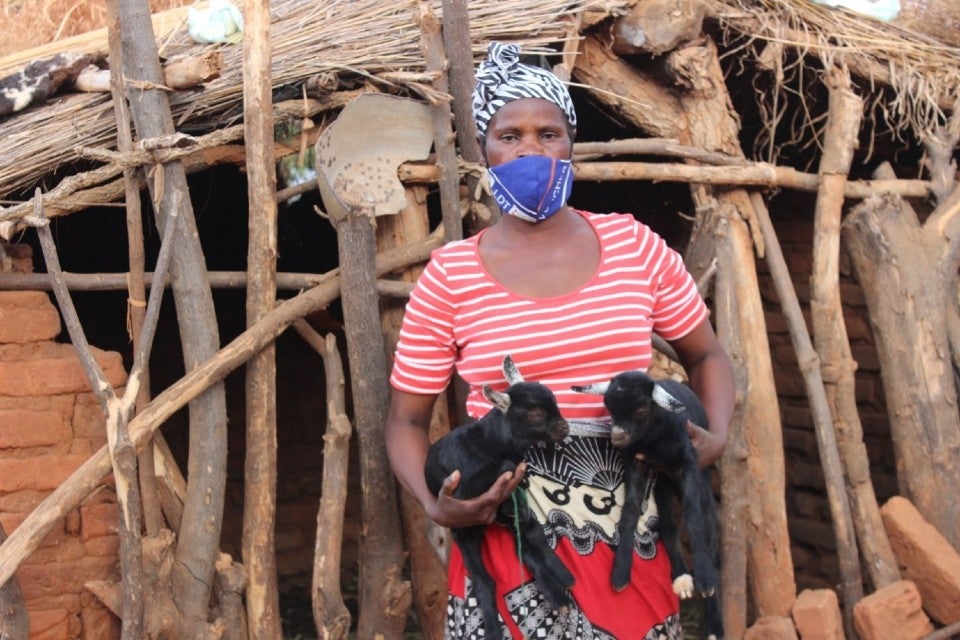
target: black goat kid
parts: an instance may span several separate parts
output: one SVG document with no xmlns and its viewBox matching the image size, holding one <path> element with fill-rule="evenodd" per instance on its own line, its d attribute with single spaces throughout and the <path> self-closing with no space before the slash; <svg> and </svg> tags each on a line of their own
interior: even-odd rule
<svg viewBox="0 0 960 640">
<path fill-rule="evenodd" d="M 690 598 L 695 590 L 706 598 L 704 631 L 707 638 L 718 639 L 723 637 L 722 617 L 718 600 L 718 517 L 707 470 L 701 468 L 687 428 L 688 420 L 706 429 L 709 424 L 704 408 L 694 392 L 683 383 L 673 380 L 654 380 L 641 371 L 629 371 L 616 375 L 607 383 L 573 387 L 575 391 L 604 394 L 604 403 L 612 418 L 611 441 L 625 456 L 625 492 L 624 505 L 618 525 L 619 540 L 615 553 L 612 582 L 615 589 L 623 589 L 630 580 L 634 534 L 640 517 L 646 482 L 646 463 L 662 471 L 657 477 L 654 492 L 658 513 L 658 529 L 670 559 L 674 591 L 682 598 Z M 678 516 L 674 511 L 674 502 L 679 496 L 682 506 L 682 520 L 688 535 L 692 553 L 693 577 L 689 575 L 681 550 Z M 635 459 L 636 454 L 643 454 L 645 463 Z"/>
<path fill-rule="evenodd" d="M 528 447 L 538 442 L 559 441 L 567 436 L 570 427 L 560 414 L 554 393 L 541 383 L 524 381 L 509 355 L 503 361 L 504 374 L 510 385 L 503 393 L 484 386 L 483 393 L 495 406 L 482 418 L 453 430 L 430 447 L 425 465 L 425 476 L 428 487 L 436 496 L 445 480 L 454 470 L 461 470 L 461 479 L 453 495 L 459 499 L 468 499 L 484 493 L 505 472 L 515 470 Z M 517 523 L 525 563 L 545 597 L 554 608 L 559 609 L 571 603 L 568 591 L 575 579 L 549 545 L 541 525 L 519 492 L 499 506 L 496 521 L 513 529 Z M 458 546 L 472 581 L 483 617 L 485 638 L 502 638 L 503 629 L 497 617 L 495 584 L 481 559 L 481 544 L 485 526 L 451 528 L 451 536 Z"/>
</svg>

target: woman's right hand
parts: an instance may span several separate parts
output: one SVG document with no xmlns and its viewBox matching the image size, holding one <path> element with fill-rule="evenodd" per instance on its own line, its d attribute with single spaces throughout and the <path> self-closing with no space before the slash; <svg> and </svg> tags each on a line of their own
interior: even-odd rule
<svg viewBox="0 0 960 640">
<path fill-rule="evenodd" d="M 460 481 L 460 471 L 455 471 L 446 478 L 436 499 L 425 509 L 428 517 L 439 525 L 454 528 L 489 524 L 494 521 L 499 505 L 506 500 L 522 481 L 527 465 L 522 461 L 514 471 L 502 474 L 486 492 L 474 498 L 463 500 L 457 499 L 453 495 Z"/>
</svg>

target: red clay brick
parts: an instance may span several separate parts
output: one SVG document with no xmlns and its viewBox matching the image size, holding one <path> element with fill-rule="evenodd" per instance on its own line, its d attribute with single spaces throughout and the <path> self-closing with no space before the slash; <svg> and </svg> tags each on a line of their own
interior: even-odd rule
<svg viewBox="0 0 960 640">
<path fill-rule="evenodd" d="M 93 538 L 84 542 L 83 547 L 86 554 L 92 557 L 107 557 L 114 558 L 118 557 L 119 551 L 119 538 L 116 534 L 112 536 L 104 536 Z"/>
<path fill-rule="evenodd" d="M 920 594 L 914 583 L 908 580 L 900 580 L 880 589 L 864 598 L 854 605 L 853 613 L 854 625 L 861 640 L 889 640 L 893 638 L 900 640 L 919 640 L 934 631 L 933 625 L 923 610 Z"/>
<path fill-rule="evenodd" d="M 25 448 L 55 445 L 69 437 L 69 424 L 63 415 L 56 411 L 0 410 L 0 449 L 17 448 Z"/>
<path fill-rule="evenodd" d="M 9 513 L 31 512 L 48 494 L 48 492 L 28 491 L 17 492 L 0 496 L 0 513 Z"/>
<path fill-rule="evenodd" d="M 28 611 L 30 626 L 29 636 L 31 640 L 69 640 L 69 612 L 63 609 Z"/>
<path fill-rule="evenodd" d="M 74 471 L 88 459 L 84 456 L 65 455 L 61 456 L 42 456 L 19 459 L 0 459 L 0 493 L 7 493 L 24 490 L 50 491 L 56 488 Z"/>
<path fill-rule="evenodd" d="M 792 616 L 801 640 L 844 640 L 843 621 L 836 593 L 829 589 L 821 589 L 815 590 L 805 589 L 798 596 L 792 610 Z"/>
<path fill-rule="evenodd" d="M 77 394 L 73 412 L 73 418 L 72 425 L 74 438 L 85 438 L 90 440 L 92 446 L 99 447 L 106 443 L 106 434 L 105 419 L 102 408 L 95 396 L 91 393 Z"/>
<path fill-rule="evenodd" d="M 947 624 L 960 620 L 960 555 L 939 531 L 924 518 L 910 501 L 900 496 L 895 496 L 882 505 L 881 515 L 888 537 L 901 569 L 902 577 L 914 582 L 922 598 L 924 610 L 934 619 L 943 624 Z"/>
<path fill-rule="evenodd" d="M 81 608 L 82 594 L 60 594 L 52 596 L 45 596 L 24 601 L 28 611 L 40 611 L 47 610 L 64 609 L 71 613 L 75 613 L 79 612 Z"/>
<path fill-rule="evenodd" d="M 33 291 L 0 291 L 0 339 L 0 343 L 21 343 L 52 340 L 60 334 L 61 324 L 59 312 L 45 292 Z"/>
<path fill-rule="evenodd" d="M 93 602 L 83 607 L 80 613 L 80 618 L 82 626 L 82 639 L 87 640 L 114 640 L 121 637 L 120 621 L 111 612 L 98 602 Z"/>
<path fill-rule="evenodd" d="M 766 616 L 759 619 L 749 628 L 743 633 L 743 640 L 799 640 L 791 618 L 776 616 Z"/>
<path fill-rule="evenodd" d="M 8 360 L 0 361 L 0 395 L 20 397 L 89 392 L 92 388 L 71 345 L 60 345 L 68 348 L 55 357 L 40 357 L 23 360 Z M 95 359 L 103 371 L 109 383 L 115 388 L 124 384 L 126 380 L 126 373 L 119 353 L 93 349 Z"/>
<path fill-rule="evenodd" d="M 85 505 L 80 507 L 81 520 L 80 539 L 85 542 L 94 538 L 105 536 L 112 536 L 117 534 L 119 513 L 117 504 L 111 503 L 101 503 L 99 504 Z"/>
<path fill-rule="evenodd" d="M 74 537 L 61 535 L 58 541 L 46 545 L 33 551 L 24 561 L 24 565 L 32 564 L 36 565 L 47 564 L 55 565 L 66 562 L 79 560 L 85 556 L 85 550 L 81 542 Z"/>
<path fill-rule="evenodd" d="M 48 395 L 29 397 L 13 397 L 0 395 L 0 409 L 7 410 L 48 411 L 55 411 L 67 419 L 73 415 L 74 405 L 77 395 L 73 394 L 66 394 L 62 395 Z"/>
<path fill-rule="evenodd" d="M 0 523 L 2 523 L 4 530 L 8 535 L 14 531 L 23 521 L 29 514 L 29 512 L 0 512 Z M 62 526 L 55 525 L 41 542 L 39 548 L 60 544 L 65 539 L 66 535 Z"/>
<path fill-rule="evenodd" d="M 94 557 L 85 556 L 78 559 L 52 564 L 23 564 L 15 574 L 23 592 L 25 601 L 36 598 L 66 594 L 81 594 L 85 592 L 84 584 L 93 580 L 115 580 L 119 578 L 118 562 L 117 558 Z"/>
</svg>

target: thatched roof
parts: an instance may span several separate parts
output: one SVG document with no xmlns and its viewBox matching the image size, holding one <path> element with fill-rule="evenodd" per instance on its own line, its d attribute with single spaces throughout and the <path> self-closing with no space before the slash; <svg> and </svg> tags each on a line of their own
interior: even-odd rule
<svg viewBox="0 0 960 640">
<path fill-rule="evenodd" d="M 840 62 L 879 87 L 888 85 L 893 93 L 866 96 L 875 116 L 895 131 L 908 131 L 921 136 L 947 123 L 960 93 L 960 49 L 906 28 L 799 0 L 706 0 L 707 15 L 723 37 L 727 56 L 746 56 L 772 72 L 777 87 L 788 87 L 791 78 L 808 72 L 812 60 L 823 68 Z M 302 0 L 272 1 L 273 81 L 276 88 L 293 86 L 324 73 L 366 79 L 383 87 L 428 85 L 415 17 L 417 0 L 366 0 L 306 2 Z M 65 164 L 77 161 L 77 147 L 114 147 L 115 126 L 109 94 L 73 94 L 53 100 L 47 104 L 0 120 L 0 196 L 27 197 L 29 190 Z M 589 14 L 593 25 L 597 18 L 625 15 L 637 0 L 474 0 L 469 3 L 474 59 L 482 58 L 488 41 L 495 39 L 518 41 L 528 50 L 543 49 L 570 37 L 570 18 Z M 199 89 L 171 93 L 171 108 L 179 131 L 204 132 L 239 123 L 242 113 L 242 46 L 221 46 L 224 62 L 222 76 Z M 193 44 L 181 22 L 160 38 L 162 56 L 200 53 L 216 46 Z M 82 53 L 105 52 L 106 38 L 84 43 Z M 778 115 L 760 108 L 772 131 Z M 773 162 L 776 144 L 768 144 L 766 159 Z M 430 3 L 438 15 L 442 13 L 439 0 Z M 771 98 L 772 92 L 758 93 L 758 101 Z M 816 129 L 815 117 L 801 125 Z M 11 68 L 0 59 L 0 74 Z M 0 207 L 0 220 L 11 217 Z"/>
<path fill-rule="evenodd" d="M 955 33 L 944 25 L 960 29 L 960 6 L 953 0 L 903 0 L 901 14 L 889 23 L 807 1 L 785 0 L 707 0 L 708 12 L 717 20 L 730 48 L 726 55 L 748 58 L 774 75 L 776 89 L 787 87 L 802 94 L 802 75 L 817 77 L 818 69 L 811 70 L 811 61 L 818 61 L 820 70 L 837 65 L 846 66 L 872 90 L 864 99 L 875 128 L 885 125 L 897 133 L 910 132 L 921 140 L 941 127 L 956 113 L 960 92 L 960 32 Z M 776 96 L 776 92 L 756 95 L 762 112 Z M 795 127 L 819 130 L 808 114 Z M 782 114 L 767 113 L 772 125 Z M 766 161 L 776 160 L 766 153 Z M 889 92 L 880 91 L 889 86 Z"/>
<path fill-rule="evenodd" d="M 406 80 L 426 81 L 420 42 L 421 35 L 415 21 L 418 0 L 365 0 L 306 2 L 302 0 L 276 0 L 271 3 L 272 76 L 275 87 L 293 84 L 323 73 L 361 75 L 386 85 L 397 80 L 397 73 L 410 74 Z M 29 187 L 63 163 L 77 158 L 73 147 L 114 146 L 115 126 L 109 94 L 76 94 L 59 99 L 40 109 L 33 109 L 0 121 L 0 194 L 10 194 Z M 627 0 L 490 0 L 470 3 L 470 20 L 476 58 L 485 54 L 485 42 L 494 39 L 518 41 L 531 51 L 565 38 L 569 28 L 565 18 L 587 10 L 610 14 L 624 10 Z M 170 100 L 176 126 L 210 128 L 238 122 L 242 112 L 242 46 L 222 46 L 224 62 L 222 75 L 199 90 L 172 93 Z M 197 45 L 190 39 L 183 25 L 161 40 L 160 54 L 167 57 L 199 51 L 220 45 Z M 441 15 L 440 1 L 434 1 L 434 10 Z M 102 52 L 106 41 L 97 44 Z"/>
</svg>

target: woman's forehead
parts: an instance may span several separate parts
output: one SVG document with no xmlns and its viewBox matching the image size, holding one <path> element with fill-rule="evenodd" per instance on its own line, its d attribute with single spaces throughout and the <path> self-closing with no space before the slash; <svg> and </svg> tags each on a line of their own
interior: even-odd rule
<svg viewBox="0 0 960 640">
<path fill-rule="evenodd" d="M 494 114 L 490 122 L 490 126 L 532 118 L 538 119 L 543 124 L 554 124 L 561 127 L 566 127 L 567 119 L 562 109 L 552 101 L 539 98 L 521 98 L 507 103 Z"/>
</svg>

